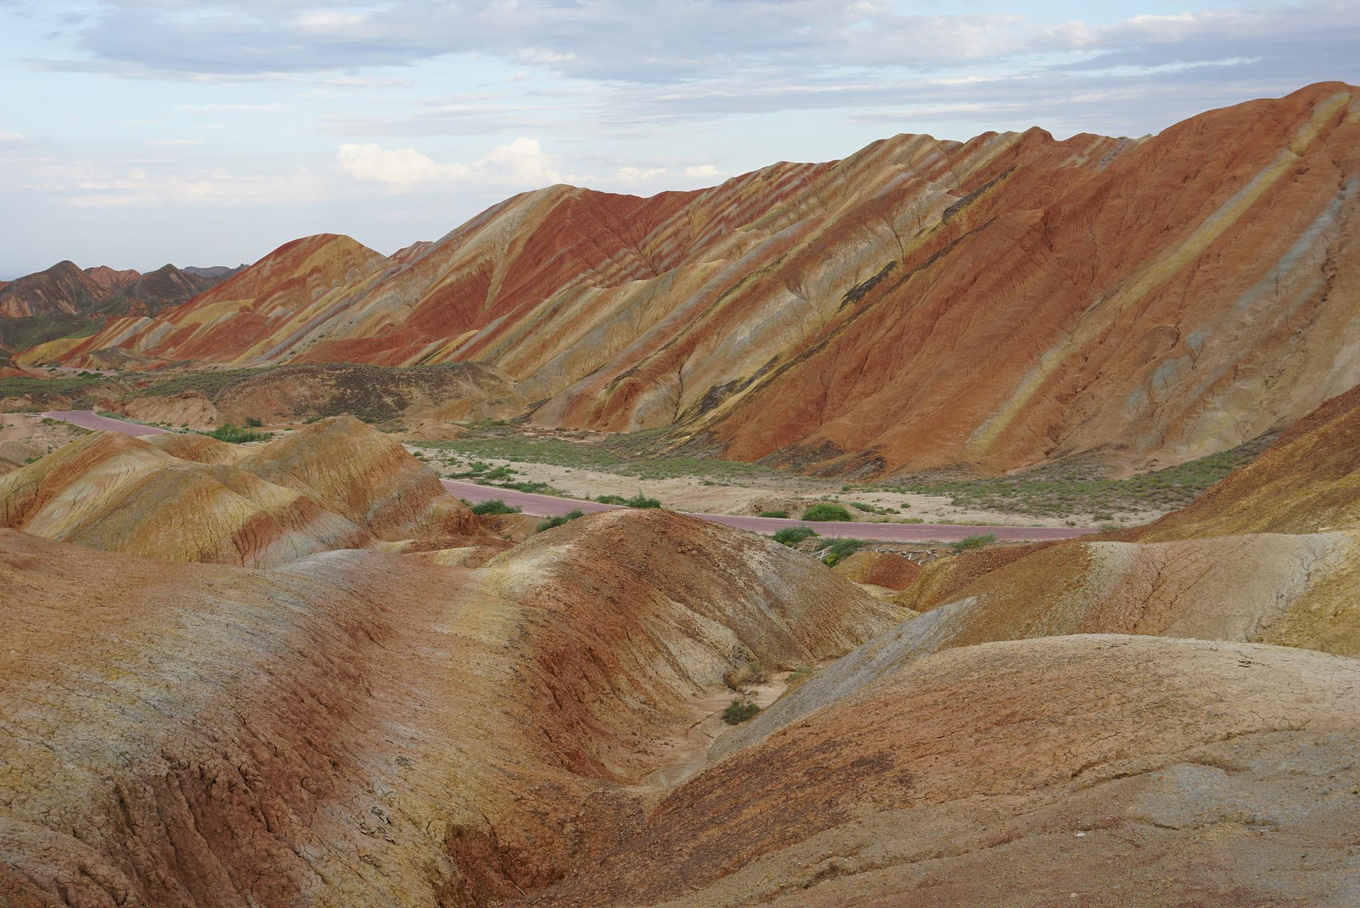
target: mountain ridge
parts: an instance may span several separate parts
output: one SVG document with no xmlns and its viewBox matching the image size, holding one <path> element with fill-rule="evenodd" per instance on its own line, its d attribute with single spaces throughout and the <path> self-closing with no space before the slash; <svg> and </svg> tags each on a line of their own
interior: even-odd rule
<svg viewBox="0 0 1360 908">
<path fill-rule="evenodd" d="M 818 164 L 778 163 L 702 190 L 637 197 L 557 185 L 508 198 L 433 242 L 419 242 L 386 257 L 348 238 L 324 234 L 290 242 L 225 283 L 162 317 L 119 318 L 94 335 L 34 348 L 20 362 L 95 366 L 111 348 L 144 368 L 201 363 L 238 366 L 342 362 L 401 366 L 476 361 L 498 368 L 514 382 L 532 423 L 609 431 L 665 429 L 671 444 L 813 472 L 859 477 L 948 468 L 993 474 L 1082 455 L 1118 470 L 1155 468 L 1223 450 L 1280 427 L 1360 381 L 1360 363 L 1340 341 L 1356 324 L 1354 226 L 1360 186 L 1360 88 L 1321 82 L 1289 95 L 1207 112 L 1142 140 L 1078 134 L 1061 142 L 1042 129 L 980 135 L 963 143 L 907 134 L 881 140 L 842 160 Z"/>
</svg>

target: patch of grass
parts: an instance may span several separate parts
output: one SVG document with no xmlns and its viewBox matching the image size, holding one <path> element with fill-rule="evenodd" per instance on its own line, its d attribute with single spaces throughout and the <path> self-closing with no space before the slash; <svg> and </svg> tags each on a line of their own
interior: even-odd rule
<svg viewBox="0 0 1360 908">
<path fill-rule="evenodd" d="M 504 423 L 487 422 L 475 427 L 475 433 L 451 441 L 420 443 L 424 446 L 448 451 L 466 457 L 549 464 L 577 469 L 587 469 L 646 479 L 692 477 L 713 484 L 728 484 L 737 480 L 787 478 L 785 474 L 768 467 L 711 457 L 663 451 L 667 442 L 664 429 L 624 433 L 598 440 L 575 440 L 559 437 L 541 437 L 524 434 L 519 427 Z"/>
<path fill-rule="evenodd" d="M 723 721 L 730 725 L 742 724 L 752 718 L 760 712 L 760 707 L 752 702 L 743 700 L 739 698 L 734 698 L 722 714 Z"/>
<path fill-rule="evenodd" d="M 480 516 L 487 515 L 509 514 L 520 513 L 520 508 L 508 505 L 501 499 L 490 499 L 470 506 L 473 513 Z"/>
<path fill-rule="evenodd" d="M 12 350 L 21 351 L 62 337 L 84 337 L 94 334 L 103 324 L 103 319 L 90 319 L 82 315 L 59 314 L 39 316 L 23 316 L 0 319 L 0 344 Z"/>
<path fill-rule="evenodd" d="M 855 553 L 866 543 L 862 540 L 848 538 L 836 539 L 823 555 L 822 561 L 828 566 L 832 567 L 845 558 Z"/>
<path fill-rule="evenodd" d="M 896 511 L 883 508 L 867 503 L 855 501 L 850 501 L 849 505 L 854 508 L 863 512 L 879 515 L 885 515 L 889 513 L 896 513 Z"/>
<path fill-rule="evenodd" d="M 970 550 L 980 549 L 996 542 L 996 538 L 995 534 L 979 535 L 969 536 L 952 544 L 950 549 L 956 554 Z"/>
<path fill-rule="evenodd" d="M 1172 467 L 1122 479 L 1108 479 L 1090 476 L 1091 470 L 1066 464 L 1057 464 L 1003 477 L 938 481 L 918 480 L 877 486 L 880 491 L 923 494 L 946 497 L 956 507 L 1047 517 L 1091 513 L 1098 522 L 1118 511 L 1160 510 L 1167 511 L 1185 507 L 1206 489 L 1255 458 L 1275 439 L 1269 434 L 1228 451 L 1201 458 Z"/>
<path fill-rule="evenodd" d="M 596 501 L 603 503 L 642 509 L 655 509 L 663 507 L 658 499 L 648 497 L 639 493 L 626 499 L 618 495 L 609 494 L 597 496 Z"/>
<path fill-rule="evenodd" d="M 200 433 L 224 442 L 235 444 L 268 440 L 273 437 L 270 433 L 256 431 L 252 429 L 239 427 L 229 423 L 218 427 L 210 431 Z"/>
<path fill-rule="evenodd" d="M 762 518 L 785 519 L 789 518 L 789 513 L 787 511 L 779 510 L 773 510 L 760 512 L 758 516 Z"/>
<path fill-rule="evenodd" d="M 774 541 L 793 548 L 806 539 L 818 536 L 817 532 L 810 527 L 801 526 L 784 528 L 778 531 L 772 537 Z"/>
<path fill-rule="evenodd" d="M 839 504 L 825 503 L 817 503 L 806 508 L 799 519 L 810 522 L 835 521 L 845 522 L 851 521 L 852 517 L 847 509 Z"/>
<path fill-rule="evenodd" d="M 70 375 L 45 379 L 26 377 L 16 377 L 0 378 L 0 397 L 27 395 L 58 394 L 68 395 L 77 394 L 97 385 L 108 383 L 108 379 L 101 376 L 92 376 L 82 377 Z"/>
<path fill-rule="evenodd" d="M 246 427 L 251 428 L 258 428 L 263 426 L 263 422 L 258 418 L 253 416 L 246 418 L 245 423 Z"/>
<path fill-rule="evenodd" d="M 149 397 L 170 396 L 189 391 L 198 391 L 212 400 L 226 388 L 242 380 L 270 371 L 275 367 L 254 368 L 210 371 L 206 370 L 187 372 L 165 377 L 149 376 L 153 382 L 146 387 L 133 391 L 128 397 Z"/>
<path fill-rule="evenodd" d="M 583 517 L 584 513 L 578 509 L 574 509 L 566 514 L 550 518 L 539 523 L 535 531 L 540 533 L 563 525 L 571 521 Z"/>
</svg>

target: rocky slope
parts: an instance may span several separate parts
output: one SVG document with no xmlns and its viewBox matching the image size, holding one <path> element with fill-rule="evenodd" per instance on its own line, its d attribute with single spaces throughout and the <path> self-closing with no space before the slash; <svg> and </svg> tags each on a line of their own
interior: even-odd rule
<svg viewBox="0 0 1360 908">
<path fill-rule="evenodd" d="M 836 655 L 896 620 L 885 607 L 811 561 L 771 542 L 672 514 L 619 511 L 586 518 L 473 571 L 439 566 L 427 558 L 362 551 L 327 552 L 271 571 L 138 560 L 0 530 L 0 635 L 0 794 L 0 893 L 17 905 L 480 905 L 517 897 L 609 852 L 638 826 L 660 792 L 636 783 L 642 775 L 683 755 L 696 701 L 720 688 L 722 674 L 754 657 L 773 667 Z M 643 571 L 634 559 L 649 549 L 657 554 Z"/>
<path fill-rule="evenodd" d="M 0 478 L 0 524 L 39 536 L 146 558 L 271 567 L 331 549 L 367 547 L 410 539 L 444 539 L 477 536 L 481 532 L 471 511 L 443 490 L 436 476 L 395 441 L 351 417 L 329 419 L 257 447 L 238 447 L 200 436 L 168 435 L 134 438 L 97 432 Z"/>
<path fill-rule="evenodd" d="M 1241 906 L 1299 902 L 1343 906 L 1360 896 L 1354 838 L 1360 831 L 1360 778 L 1350 752 L 1360 728 L 1360 661 L 1275 647 L 1114 636 L 1079 636 L 968 647 L 931 656 L 853 691 L 798 723 L 718 763 L 666 797 L 638 832 L 607 859 L 527 902 L 534 905 L 885 906 L 989 905 L 1048 906 L 1063 904 Z"/>
<path fill-rule="evenodd" d="M 1086 632 L 1111 632 L 1267 642 L 1360 657 L 1360 469 L 1360 387 L 1330 401 L 1292 427 L 1254 462 L 1236 471 L 1189 506 L 1145 527 L 1111 534 L 1101 539 L 994 551 L 942 561 L 929 567 L 897 601 L 928 615 L 903 634 L 903 656 L 992 640 Z"/>
<path fill-rule="evenodd" d="M 351 361 L 386 364 L 486 363 L 514 381 L 534 421 L 614 430 L 671 427 L 675 438 L 735 457 L 852 474 L 958 466 L 996 472 L 1089 452 L 1117 468 L 1166 464 L 1233 447 L 1285 424 L 1360 381 L 1360 361 L 1350 340 L 1357 334 L 1355 216 L 1360 169 L 1360 89 L 1327 82 L 1285 97 L 1209 112 L 1139 142 L 1080 134 L 1060 143 L 1041 130 L 980 136 L 963 144 L 903 134 L 826 165 L 779 164 L 701 191 L 641 199 L 558 186 L 509 199 L 432 244 L 417 244 L 388 259 L 344 237 L 318 236 L 287 245 L 230 282 L 160 319 L 124 319 L 91 338 L 37 348 L 25 361 L 94 364 L 99 350 L 116 347 L 144 366 L 184 360 L 239 364 Z"/>
</svg>

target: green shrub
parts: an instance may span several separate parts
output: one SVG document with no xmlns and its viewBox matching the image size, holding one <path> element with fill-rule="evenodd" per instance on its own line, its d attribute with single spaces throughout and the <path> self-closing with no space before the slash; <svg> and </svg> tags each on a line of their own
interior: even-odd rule
<svg viewBox="0 0 1360 908">
<path fill-rule="evenodd" d="M 471 506 L 472 513 L 480 516 L 487 515 L 510 514 L 519 513 L 521 509 L 506 504 L 502 499 L 491 499 Z"/>
<path fill-rule="evenodd" d="M 835 540 L 823 556 L 823 562 L 829 566 L 833 566 L 843 559 L 859 550 L 864 544 L 863 540 L 845 538 Z"/>
<path fill-rule="evenodd" d="M 952 544 L 951 547 L 952 551 L 957 554 L 968 550 L 979 549 L 996 542 L 996 538 L 995 534 L 969 536 Z"/>
<path fill-rule="evenodd" d="M 270 433 L 260 432 L 247 428 L 242 428 L 229 423 L 203 434 L 224 442 L 236 444 L 266 440 L 272 437 Z"/>
<path fill-rule="evenodd" d="M 583 517 L 584 513 L 578 509 L 574 509 L 566 514 L 547 519 L 538 524 L 536 532 L 541 532 L 561 526 L 573 520 Z"/>
<path fill-rule="evenodd" d="M 258 418 L 253 416 L 247 418 L 245 422 L 246 427 L 251 428 L 258 428 L 263 426 L 263 422 Z"/>
<path fill-rule="evenodd" d="M 662 507 L 661 503 L 658 499 L 647 497 L 639 492 L 624 503 L 629 507 L 647 509 L 658 509 Z"/>
<path fill-rule="evenodd" d="M 839 504 L 823 503 L 816 503 L 805 509 L 800 519 L 806 521 L 851 521 L 852 517 L 847 509 Z"/>
<path fill-rule="evenodd" d="M 739 698 L 734 698 L 722 714 L 723 721 L 731 725 L 738 725 L 754 717 L 760 710 L 759 706 L 749 701 L 744 701 Z"/>
<path fill-rule="evenodd" d="M 778 510 L 760 512 L 758 516 L 764 518 L 787 519 L 789 516 L 788 511 Z"/>
<path fill-rule="evenodd" d="M 626 499 L 618 495 L 607 494 L 596 497 L 598 502 L 635 508 L 654 509 L 662 507 L 661 502 L 656 499 L 647 497 L 640 493 Z"/>
<path fill-rule="evenodd" d="M 820 535 L 810 527 L 799 526 L 781 529 L 773 535 L 774 541 L 789 547 L 794 547 L 806 539 Z"/>
</svg>

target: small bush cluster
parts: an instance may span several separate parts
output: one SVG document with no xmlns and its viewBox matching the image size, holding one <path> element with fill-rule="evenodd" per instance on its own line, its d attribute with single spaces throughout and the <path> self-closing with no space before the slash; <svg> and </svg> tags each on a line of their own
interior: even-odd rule
<svg viewBox="0 0 1360 908">
<path fill-rule="evenodd" d="M 848 522 L 853 519 L 846 508 L 838 504 L 826 503 L 822 502 L 812 505 L 805 509 L 800 519 L 807 521 L 815 521 L 819 522 L 834 521 Z"/>
<path fill-rule="evenodd" d="M 721 715 L 725 723 L 732 725 L 738 725 L 754 717 L 760 711 L 760 707 L 752 702 L 743 700 L 735 697 Z"/>
<path fill-rule="evenodd" d="M 471 508 L 472 512 L 478 516 L 520 513 L 520 508 L 508 505 L 501 499 L 491 499 L 472 505 Z"/>
<path fill-rule="evenodd" d="M 774 541 L 793 548 L 806 539 L 820 535 L 810 527 L 800 526 L 781 529 L 773 535 Z"/>
<path fill-rule="evenodd" d="M 996 542 L 996 535 L 991 533 L 984 535 L 979 535 L 969 536 L 952 544 L 951 549 L 955 554 L 970 550 L 979 549 Z"/>
<path fill-rule="evenodd" d="M 789 515 L 788 511 L 778 510 L 773 510 L 760 512 L 758 516 L 762 518 L 787 519 Z"/>
<path fill-rule="evenodd" d="M 251 428 L 243 428 L 229 423 L 218 427 L 207 433 L 203 433 L 218 440 L 229 443 L 236 444 L 266 440 L 272 437 L 271 433 L 257 431 Z"/>
<path fill-rule="evenodd" d="M 626 499 L 618 495 L 607 494 L 598 496 L 596 500 L 602 503 L 611 504 L 635 508 L 650 509 L 662 508 L 662 503 L 657 499 L 648 497 L 639 493 Z"/>
<path fill-rule="evenodd" d="M 573 520 L 583 517 L 584 513 L 579 509 L 574 509 L 566 514 L 547 519 L 538 524 L 536 532 L 540 533 L 563 525 Z"/>
<path fill-rule="evenodd" d="M 845 538 L 835 540 L 823 555 L 823 561 L 828 566 L 834 566 L 840 561 L 858 551 L 864 544 L 863 540 Z"/>
</svg>

